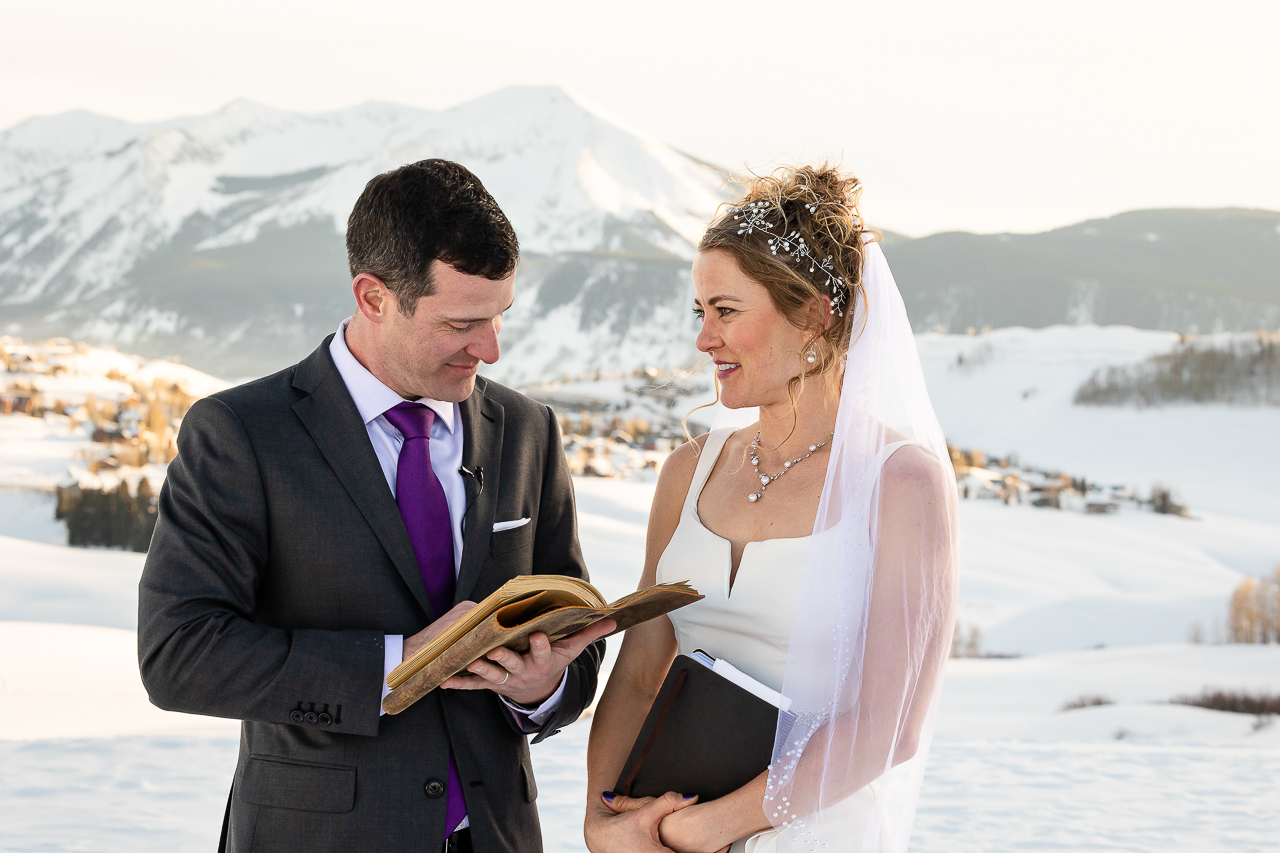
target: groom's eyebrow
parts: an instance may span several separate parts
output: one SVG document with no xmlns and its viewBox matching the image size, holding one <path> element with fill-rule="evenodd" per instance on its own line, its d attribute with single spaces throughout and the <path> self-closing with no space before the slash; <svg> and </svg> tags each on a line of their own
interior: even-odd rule
<svg viewBox="0 0 1280 853">
<path fill-rule="evenodd" d="M 446 317 L 446 322 L 457 323 L 473 323 L 484 322 L 493 318 L 452 318 Z M 512 301 L 500 314 L 504 314 L 514 303 L 514 298 Z"/>
</svg>

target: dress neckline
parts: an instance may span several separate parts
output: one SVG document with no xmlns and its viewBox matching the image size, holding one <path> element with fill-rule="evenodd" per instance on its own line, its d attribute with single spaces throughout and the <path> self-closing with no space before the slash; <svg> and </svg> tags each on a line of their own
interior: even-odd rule
<svg viewBox="0 0 1280 853">
<path fill-rule="evenodd" d="M 737 580 L 737 574 L 746 558 L 748 546 L 772 543 L 801 543 L 812 538 L 813 534 L 797 537 L 779 537 L 745 542 L 737 566 L 732 563 L 732 541 L 714 532 L 702 522 L 698 509 L 701 494 L 728 439 L 736 430 L 731 427 L 711 431 L 703 447 L 703 455 L 699 460 L 682 509 L 682 523 L 684 514 L 689 515 L 694 523 L 707 534 L 716 539 L 729 549 L 728 570 L 724 581 L 726 598 L 730 597 Z M 906 439 L 885 444 L 880 451 L 879 465 L 883 465 L 891 455 L 903 446 L 919 446 L 917 441 Z M 714 451 L 714 455 L 710 455 L 709 451 Z"/>
<path fill-rule="evenodd" d="M 703 449 L 714 440 L 719 444 L 714 448 L 716 455 L 708 460 L 700 460 L 699 469 L 705 463 L 707 467 L 699 483 L 697 475 L 702 471 L 696 471 L 694 480 L 690 488 L 691 494 L 686 498 L 685 507 L 694 522 L 704 531 L 724 544 L 729 550 L 728 573 L 724 580 L 725 584 L 726 598 L 730 598 L 737 579 L 737 574 L 746 558 L 748 546 L 773 542 L 799 543 L 812 538 L 812 534 L 796 537 L 774 537 L 762 540 L 751 540 L 744 543 L 737 565 L 733 565 L 732 556 L 733 541 L 714 532 L 702 522 L 698 509 L 701 494 L 728 439 L 736 429 L 724 428 L 724 436 L 717 436 L 713 430 Z M 697 493 L 692 493 L 695 486 Z"/>
</svg>

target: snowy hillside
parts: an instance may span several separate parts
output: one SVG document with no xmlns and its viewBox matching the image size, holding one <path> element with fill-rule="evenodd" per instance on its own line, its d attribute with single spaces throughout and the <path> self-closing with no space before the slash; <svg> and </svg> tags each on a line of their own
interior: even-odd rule
<svg viewBox="0 0 1280 853">
<path fill-rule="evenodd" d="M 964 447 L 979 447 L 993 457 L 1014 453 L 1023 463 L 1060 470 L 1095 481 L 1135 486 L 1144 494 L 1157 482 L 1177 491 L 1194 512 L 1207 511 L 1272 522 L 1280 521 L 1280 492 L 1274 474 L 1280 470 L 1280 407 L 1218 404 L 1160 406 L 1151 408 L 1087 406 L 1073 404 L 1074 392 L 1100 367 L 1135 364 L 1154 354 L 1168 352 L 1178 345 L 1179 335 L 1121 327 L 1060 326 L 1037 330 L 1013 327 L 979 335 L 918 334 L 917 341 L 930 395 L 949 442 Z"/>
<path fill-rule="evenodd" d="M 525 285 L 506 338 L 514 344 L 538 317 L 577 328 L 583 316 L 612 336 L 663 356 L 672 335 L 669 318 L 651 309 L 685 287 L 692 244 L 724 195 L 719 171 L 595 116 L 557 88 L 515 87 L 439 113 L 377 102 L 328 113 L 298 114 L 238 101 L 211 115 L 140 125 L 81 112 L 28 121 L 0 134 L 0 317 L 6 330 L 29 339 L 52 334 L 122 345 L 148 355 L 174 354 L 221 375 L 255 375 L 301 357 L 346 314 L 350 300 L 341 235 L 352 204 L 371 176 L 413 160 L 439 156 L 460 161 L 477 173 L 512 218 L 527 256 Z M 555 365 L 588 370 L 601 360 L 599 341 L 556 334 Z"/>
<path fill-rule="evenodd" d="M 1097 639 L 1096 624 L 1057 616 L 1064 651 L 1009 660 L 959 659 L 950 661 L 920 807 L 913 850 L 1001 853 L 1032 849 L 1220 850 L 1232 853 L 1268 849 L 1280 825 L 1273 803 L 1280 791 L 1270 768 L 1280 756 L 1280 730 L 1252 716 L 1167 703 L 1210 687 L 1274 694 L 1280 689 L 1280 647 L 1264 646 L 1153 644 L 1181 621 L 1138 619 L 1150 632 L 1142 645 L 1081 651 Z M 39 546 L 0 536 L 0 642 L 10 653 L 0 657 L 0 813 L 5 850 L 197 851 L 215 844 L 239 742 L 233 722 L 162 712 L 149 705 L 138 678 L 132 621 L 140 555 Z M 1087 601 L 1107 585 L 1119 607 L 1107 612 L 1120 630 L 1133 610 L 1122 605 L 1229 584 L 1238 575 L 1208 554 L 1242 547 L 1230 525 L 1195 529 L 1184 519 L 1123 515 L 1103 519 L 969 501 L 961 506 L 964 553 L 961 594 L 965 605 Z M 601 479 L 576 480 L 583 553 L 606 599 L 627 593 L 639 575 L 652 484 Z M 550 853 L 583 853 L 581 826 L 588 719 L 532 748 L 545 844 Z M 1280 525 L 1255 527 L 1257 554 L 1280 548 Z M 1105 696 L 1115 704 L 1064 711 L 1064 704 L 1084 694 Z M 1004 551 L 999 530 L 1021 529 Z M 1183 523 L 1180 535 L 1146 525 Z M 1101 521 L 1104 534 L 1089 533 L 1078 525 Z M 1196 544 L 1185 538 L 1194 529 L 1207 538 Z M 1093 551 L 1079 543 L 1090 535 L 1098 541 Z M 1115 550 L 1107 564 L 1097 562 L 1103 550 Z M 1143 562 L 1130 558 L 1155 547 Z"/>
</svg>

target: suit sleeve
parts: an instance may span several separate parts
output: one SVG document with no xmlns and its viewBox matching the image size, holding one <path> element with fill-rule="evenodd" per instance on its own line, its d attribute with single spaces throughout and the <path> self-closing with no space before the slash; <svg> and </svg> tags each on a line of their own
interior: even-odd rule
<svg viewBox="0 0 1280 853">
<path fill-rule="evenodd" d="M 162 709 L 268 723 L 313 726 L 332 732 L 377 735 L 384 635 L 376 631 L 287 629 L 255 622 L 255 598 L 269 559 L 269 513 L 262 478 L 251 441 L 235 413 L 221 400 L 210 398 L 198 401 L 187 414 L 178 437 L 178 456 L 171 464 L 158 501 L 158 519 L 140 583 L 138 635 L 140 672 L 151 701 Z"/>
<path fill-rule="evenodd" d="M 534 573 L 554 573 L 589 579 L 579 543 L 573 490 L 558 424 L 552 411 L 548 408 L 546 414 L 548 420 L 546 458 L 535 538 Z M 605 641 L 601 639 L 587 647 L 567 669 L 563 697 L 556 710 L 541 723 L 532 743 L 537 743 L 575 721 L 594 699 L 597 686 L 599 667 L 604 654 Z"/>
</svg>

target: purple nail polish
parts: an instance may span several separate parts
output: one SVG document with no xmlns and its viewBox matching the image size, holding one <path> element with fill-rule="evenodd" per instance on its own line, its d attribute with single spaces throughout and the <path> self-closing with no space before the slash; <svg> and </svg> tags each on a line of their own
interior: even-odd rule
<svg viewBox="0 0 1280 853">
<path fill-rule="evenodd" d="M 691 799 L 697 796 L 698 795 L 682 795 L 684 799 Z"/>
<path fill-rule="evenodd" d="M 605 800 L 611 803 L 615 799 L 616 795 L 614 792 L 609 791 L 605 791 L 601 793 Z"/>
</svg>

